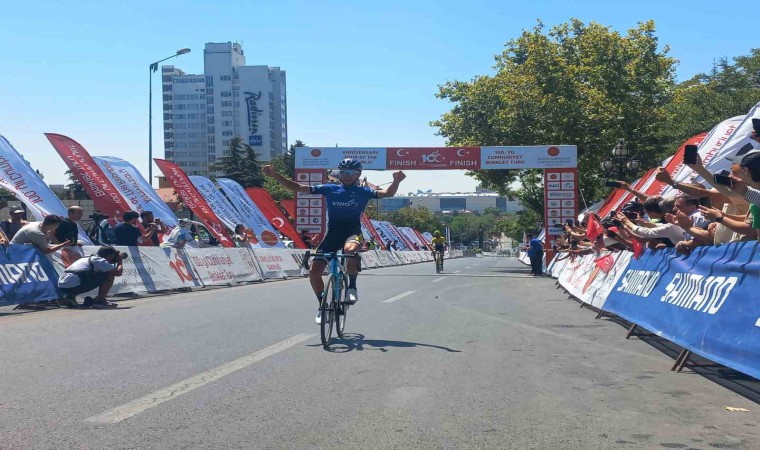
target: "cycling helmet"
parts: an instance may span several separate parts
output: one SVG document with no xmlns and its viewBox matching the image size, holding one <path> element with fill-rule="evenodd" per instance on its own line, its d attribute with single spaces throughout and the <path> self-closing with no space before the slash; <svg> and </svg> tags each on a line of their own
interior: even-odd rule
<svg viewBox="0 0 760 450">
<path fill-rule="evenodd" d="M 437 230 L 436 229 L 433 233 L 434 236 L 440 236 L 441 234 L 441 232 Z"/>
<path fill-rule="evenodd" d="M 338 169 L 343 169 L 362 170 L 362 163 L 358 160 L 354 158 L 346 158 L 341 161 L 338 166 Z"/>
</svg>

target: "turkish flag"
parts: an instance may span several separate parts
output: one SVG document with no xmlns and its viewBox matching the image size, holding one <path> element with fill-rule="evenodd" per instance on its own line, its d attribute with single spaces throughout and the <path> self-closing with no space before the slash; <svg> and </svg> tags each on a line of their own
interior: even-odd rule
<svg viewBox="0 0 760 450">
<path fill-rule="evenodd" d="M 607 254 L 598 259 L 594 260 L 596 265 L 603 273 L 608 274 L 614 265 L 615 259 L 611 254 Z"/>
<path fill-rule="evenodd" d="M 594 214 L 589 215 L 586 232 L 586 236 L 592 241 L 596 241 L 596 239 L 604 233 L 604 228 Z"/>
<path fill-rule="evenodd" d="M 286 236 L 293 240 L 295 246 L 300 249 L 304 249 L 308 248 L 297 231 L 290 222 L 283 214 L 270 194 L 264 188 L 246 188 L 245 190 L 248 195 L 254 202 L 270 223 Z"/>
<path fill-rule="evenodd" d="M 643 242 L 636 237 L 635 236 L 631 236 L 634 256 L 635 259 L 639 259 L 640 257 L 644 252 L 646 248 L 646 247 Z"/>
</svg>

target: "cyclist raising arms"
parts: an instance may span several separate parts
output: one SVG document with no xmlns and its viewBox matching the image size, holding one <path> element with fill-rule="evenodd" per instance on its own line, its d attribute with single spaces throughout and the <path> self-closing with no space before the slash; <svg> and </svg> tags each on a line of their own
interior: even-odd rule
<svg viewBox="0 0 760 450">
<path fill-rule="evenodd" d="M 346 158 L 338 164 L 340 184 L 327 184 L 311 186 L 300 184 L 277 173 L 271 165 L 264 166 L 262 170 L 265 174 L 272 177 L 284 187 L 294 192 L 320 194 L 326 197 L 328 223 L 325 235 L 317 249 L 317 253 L 330 253 L 342 249 L 345 254 L 357 254 L 361 248 L 358 238 L 361 234 L 361 215 L 370 199 L 392 197 L 397 192 L 400 182 L 407 176 L 401 171 L 393 173 L 393 182 L 385 189 L 377 190 L 358 184 L 362 170 L 362 164 L 358 159 Z M 314 258 L 310 268 L 310 282 L 320 305 L 324 288 L 323 273 L 328 259 L 318 256 Z M 352 304 L 358 301 L 356 281 L 359 265 L 358 258 L 347 259 L 347 269 L 349 284 L 346 294 L 348 303 Z M 319 308 L 315 321 L 321 324 L 321 316 Z"/>
<path fill-rule="evenodd" d="M 435 261 L 436 252 L 441 254 L 441 271 L 443 268 L 443 257 L 446 244 L 446 239 L 442 236 L 440 231 L 435 230 L 433 234 L 434 236 L 431 241 L 431 242 L 434 247 L 433 256 Z"/>
</svg>

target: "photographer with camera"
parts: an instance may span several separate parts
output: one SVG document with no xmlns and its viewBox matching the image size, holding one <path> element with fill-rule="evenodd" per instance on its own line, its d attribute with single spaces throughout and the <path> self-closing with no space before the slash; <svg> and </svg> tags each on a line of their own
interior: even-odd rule
<svg viewBox="0 0 760 450">
<path fill-rule="evenodd" d="M 113 285 L 116 276 L 122 276 L 123 270 L 122 261 L 127 257 L 127 253 L 119 252 L 111 246 L 101 246 L 95 255 L 81 258 L 70 265 L 60 276 L 58 282 L 58 288 L 63 294 L 68 307 L 77 307 L 76 296 L 98 288 L 97 298 L 86 297 L 82 306 L 98 309 L 109 309 L 116 308 L 117 304 L 106 300 L 106 296 Z"/>
</svg>

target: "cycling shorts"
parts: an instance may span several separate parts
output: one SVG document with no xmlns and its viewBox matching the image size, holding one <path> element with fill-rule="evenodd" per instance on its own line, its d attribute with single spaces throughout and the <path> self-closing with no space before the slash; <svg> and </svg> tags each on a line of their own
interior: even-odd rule
<svg viewBox="0 0 760 450">
<path fill-rule="evenodd" d="M 317 253 L 327 253 L 336 252 L 343 249 L 348 242 L 360 244 L 359 237 L 362 235 L 360 222 L 332 222 L 328 225 L 328 229 L 322 241 L 317 248 Z M 327 261 L 325 257 L 317 256 L 313 259 Z"/>
<path fill-rule="evenodd" d="M 445 245 L 435 245 L 434 247 L 434 251 L 440 252 L 444 252 Z"/>
</svg>

